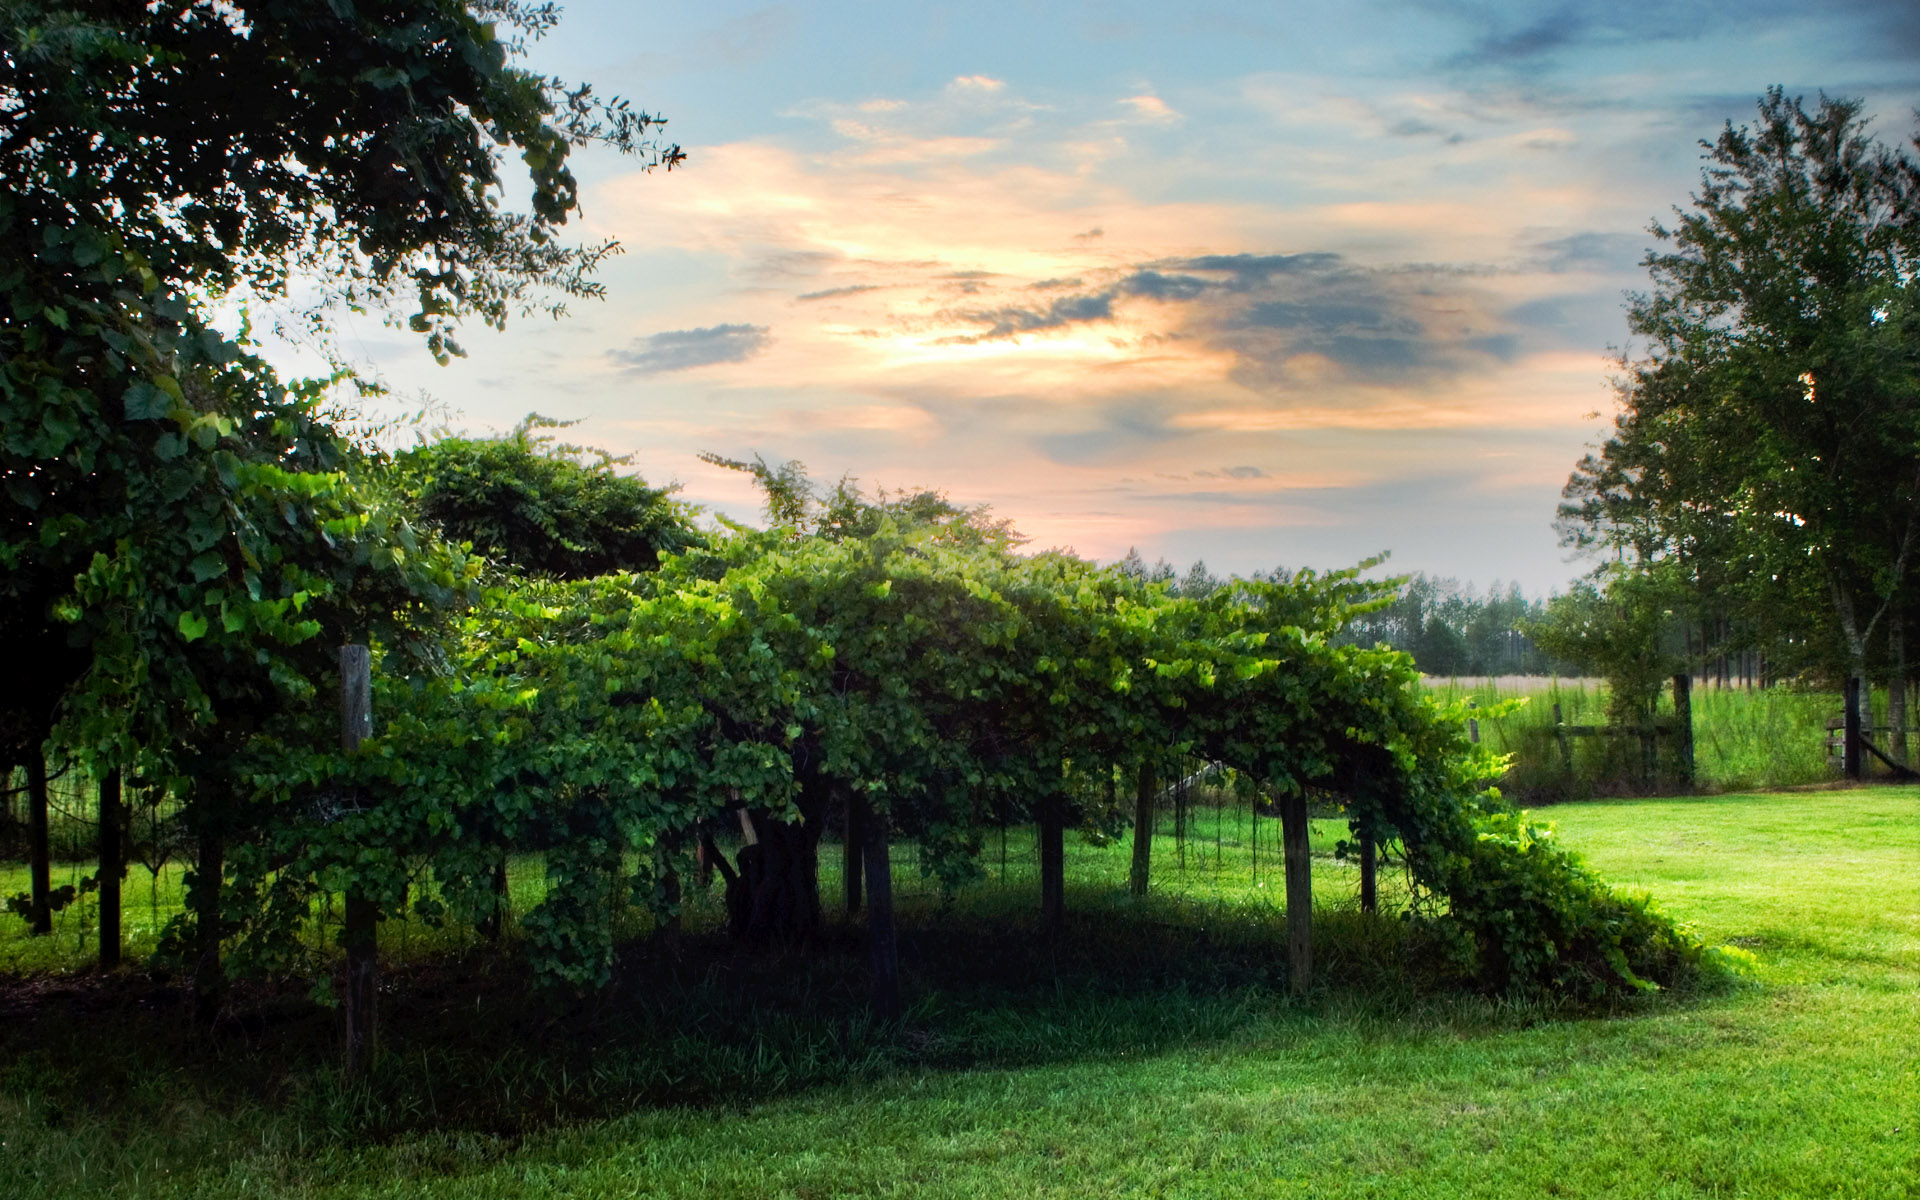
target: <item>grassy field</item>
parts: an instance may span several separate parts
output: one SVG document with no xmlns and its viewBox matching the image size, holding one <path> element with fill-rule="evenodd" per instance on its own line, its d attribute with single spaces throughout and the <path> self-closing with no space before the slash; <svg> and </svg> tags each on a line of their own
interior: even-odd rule
<svg viewBox="0 0 1920 1200">
<path fill-rule="evenodd" d="M 843 1021 L 839 1056 L 864 1062 L 841 1082 L 779 1087 L 692 1107 L 628 1102 L 507 1134 L 459 1117 L 418 1119 L 380 1138 L 342 1131 L 329 1117 L 356 1100 L 317 1066 L 295 1077 L 263 1070 L 292 1036 L 268 1022 L 207 1051 L 219 1061 L 156 1058 L 152 1077 L 121 1074 L 88 1104 L 82 1060 L 62 1055 L 57 1031 L 96 1020 L 84 1003 L 34 1006 L 24 983 L 0 1035 L 0 1172 L 13 1196 L 1085 1196 L 1913 1196 L 1920 1176 L 1920 986 L 1920 792 L 1909 787 L 1566 804 L 1551 812 L 1565 839 L 1619 884 L 1649 888 L 1708 938 L 1752 953 L 1752 979 L 1707 995 L 1659 998 L 1631 1012 L 1577 1015 L 1366 983 L 1344 876 L 1318 862 L 1329 980 L 1307 1003 L 1290 1003 L 1246 970 L 1094 987 L 1070 964 L 1057 964 L 1052 989 L 969 992 L 957 981 L 999 970 L 966 935 L 1024 888 L 987 881 L 943 913 L 930 892 L 909 892 L 905 954 L 917 1001 L 903 1031 L 863 1031 Z M 1188 862 L 1187 891 L 1133 907 L 1119 892 L 1127 849 L 1075 844 L 1074 940 L 1096 942 L 1118 922 L 1167 925 L 1170 946 L 1215 936 L 1214 959 L 1279 926 L 1242 860 L 1230 873 Z M 793 1057 L 764 1024 L 732 1031 L 744 1056 Z M 248 1089 L 200 1080 L 210 1072 L 280 1082 Z M 429 1055 L 400 1030 L 390 1040 L 394 1056 Z M 611 1045 L 581 1069 L 613 1072 L 620 1049 Z"/>
<path fill-rule="evenodd" d="M 1486 716 L 1478 721 L 1483 744 L 1516 758 L 1506 789 L 1530 803 L 1647 790 L 1637 775 L 1637 747 L 1626 741 L 1611 747 L 1627 759 L 1608 761 L 1606 739 L 1570 738 L 1571 765 L 1551 732 L 1555 705 L 1568 725 L 1605 725 L 1607 695 L 1599 680 L 1509 676 L 1489 679 L 1427 680 L 1428 689 L 1447 697 L 1471 697 Z M 1699 686 L 1691 693 L 1696 781 L 1701 790 L 1726 791 L 1797 786 L 1831 781 L 1838 774 L 1827 764 L 1823 722 L 1842 710 L 1838 693 L 1803 692 L 1781 687 L 1753 690 Z M 1670 791 L 1678 777 L 1670 743 L 1663 740 L 1656 789 L 1664 782 Z M 1884 694 L 1876 691 L 1877 719 L 1884 724 Z M 1665 695 L 1661 715 L 1671 716 L 1671 695 Z M 1501 704 L 1523 703 L 1497 716 Z"/>
</svg>

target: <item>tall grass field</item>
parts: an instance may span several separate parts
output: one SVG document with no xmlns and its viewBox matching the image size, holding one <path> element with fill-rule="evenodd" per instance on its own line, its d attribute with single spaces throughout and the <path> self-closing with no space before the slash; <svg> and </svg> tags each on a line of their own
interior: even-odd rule
<svg viewBox="0 0 1920 1200">
<path fill-rule="evenodd" d="M 826 1197 L 830 1196 L 1913 1197 L 1919 1172 L 1920 1023 L 1920 788 L 1869 788 L 1565 803 L 1550 811 L 1562 839 L 1618 885 L 1648 889 L 1708 939 L 1747 957 L 1746 974 L 1699 994 L 1655 996 L 1627 1010 L 1576 1013 L 1421 988 L 1402 970 L 1396 926 L 1354 912 L 1350 875 L 1330 856 L 1315 859 L 1320 985 L 1302 1002 L 1273 986 L 1284 945 L 1275 890 L 1254 875 L 1250 844 L 1233 845 L 1236 813 L 1155 842 L 1155 894 L 1141 903 L 1124 894 L 1129 846 L 1070 837 L 1070 927 L 1050 946 L 1033 937 L 1030 845 L 1011 840 L 1005 877 L 990 843 L 987 877 L 944 903 L 901 854 L 903 953 L 911 1009 L 901 1028 L 875 1028 L 860 1016 L 858 929 L 834 927 L 820 965 L 720 951 L 694 923 L 675 956 L 639 945 L 622 958 L 623 982 L 599 1000 L 526 1002 L 503 967 L 473 966 L 461 946 L 420 937 L 395 957 L 383 1061 L 370 1084 L 348 1087 L 331 1062 L 332 1018 L 301 995 L 262 990 L 211 1040 L 186 1028 L 173 984 L 134 972 L 104 982 L 53 960 L 0 986 L 0 1177 L 13 1197 Z M 1241 833 L 1271 835 L 1248 814 Z"/>
<path fill-rule="evenodd" d="M 1641 779 L 1633 744 L 1596 738 L 1555 738 L 1555 706 L 1567 726 L 1606 725 L 1608 693 L 1600 680 L 1509 676 L 1457 680 L 1429 678 L 1426 688 L 1442 698 L 1472 700 L 1481 741 L 1496 752 L 1514 756 L 1505 789 L 1526 802 L 1675 788 L 1680 783 L 1671 738 L 1661 738 L 1654 779 Z M 1828 763 L 1825 722 L 1842 711 L 1841 695 L 1776 687 L 1758 689 L 1695 686 L 1690 697 L 1694 751 L 1694 787 L 1716 791 L 1787 787 L 1829 782 L 1839 775 Z M 1659 716 L 1673 717 L 1672 695 L 1663 694 Z M 1885 724 L 1884 695 L 1877 695 L 1875 721 Z"/>
</svg>

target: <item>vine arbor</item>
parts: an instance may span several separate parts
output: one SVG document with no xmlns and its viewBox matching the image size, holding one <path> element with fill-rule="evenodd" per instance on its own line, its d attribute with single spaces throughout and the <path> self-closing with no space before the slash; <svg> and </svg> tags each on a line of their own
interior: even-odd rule
<svg viewBox="0 0 1920 1200">
<path fill-rule="evenodd" d="M 976 877 L 986 830 L 1016 820 L 1040 827 L 1043 907 L 1051 929 L 1062 911 L 1060 836 L 1092 784 L 1192 753 L 1230 765 L 1277 800 L 1287 841 L 1290 986 L 1306 990 L 1311 967 L 1307 792 L 1334 795 L 1362 844 L 1398 843 L 1422 915 L 1488 988 L 1597 997 L 1675 979 L 1699 948 L 1642 899 L 1617 896 L 1483 785 L 1498 766 L 1465 738 L 1459 717 L 1418 694 L 1410 659 L 1392 650 L 1331 646 L 1328 635 L 1382 590 L 1355 571 L 1235 585 L 1205 599 L 1181 598 L 1057 552 L 1026 557 L 934 528 L 886 524 L 869 536 L 845 541 L 750 533 L 664 560 L 660 571 L 495 592 L 489 618 L 467 623 L 461 669 L 432 680 L 375 672 L 379 732 L 350 753 L 292 750 L 322 739 L 263 741 L 255 785 L 284 797 L 271 870 L 238 890 L 268 898 L 253 934 L 263 944 L 291 935 L 317 889 L 355 890 L 394 912 L 417 865 L 429 865 L 440 895 L 415 902 L 487 922 L 506 855 L 541 852 L 548 892 L 521 920 L 535 973 L 550 984 L 594 988 L 611 979 L 617 887 L 670 925 L 689 874 L 708 863 L 725 875 L 733 931 L 744 939 L 804 945 L 821 921 L 817 855 L 823 831 L 845 829 L 851 907 L 864 872 L 879 1011 L 898 1012 L 887 846 L 906 836 L 945 887 Z M 733 863 L 715 849 L 709 831 L 743 817 L 756 835 Z M 366 798 L 316 820 L 315 792 Z"/>
</svg>

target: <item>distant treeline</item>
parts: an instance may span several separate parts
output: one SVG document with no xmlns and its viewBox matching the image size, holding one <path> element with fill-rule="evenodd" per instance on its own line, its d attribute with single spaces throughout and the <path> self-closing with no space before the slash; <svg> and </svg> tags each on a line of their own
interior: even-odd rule
<svg viewBox="0 0 1920 1200">
<path fill-rule="evenodd" d="M 1381 642 L 1412 655 L 1423 674 L 1447 677 L 1513 675 L 1583 674 L 1574 665 L 1544 652 L 1523 630 L 1546 616 L 1548 601 L 1526 598 L 1518 584 L 1495 583 L 1482 593 L 1469 583 L 1415 573 L 1391 605 L 1355 619 L 1339 637 L 1341 642 L 1371 645 Z M 1127 574 L 1153 582 L 1164 582 L 1177 595 L 1205 596 L 1228 582 L 1212 574 L 1201 560 L 1182 573 L 1163 559 L 1150 565 L 1133 549 L 1118 565 Z M 1257 574 L 1262 579 L 1284 579 L 1292 573 L 1285 567 Z"/>
</svg>

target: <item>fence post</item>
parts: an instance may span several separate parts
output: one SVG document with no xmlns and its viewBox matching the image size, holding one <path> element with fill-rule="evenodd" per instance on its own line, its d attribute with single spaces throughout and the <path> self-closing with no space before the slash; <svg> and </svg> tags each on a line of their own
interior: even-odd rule
<svg viewBox="0 0 1920 1200">
<path fill-rule="evenodd" d="M 1861 745 L 1861 679 L 1856 676 L 1849 676 L 1845 682 L 1844 733 L 1843 746 L 1843 774 L 1846 779 L 1859 780 L 1862 776 Z"/>
<path fill-rule="evenodd" d="M 103 773 L 98 785 L 98 808 L 99 964 L 104 970 L 118 966 L 121 958 L 121 886 L 125 857 L 121 834 L 125 819 L 122 801 L 122 777 L 118 768 Z"/>
<path fill-rule="evenodd" d="M 1289 950 L 1289 988 L 1294 995 L 1304 995 L 1310 986 L 1312 950 L 1311 929 L 1311 863 L 1307 803 L 1304 788 L 1292 787 L 1278 798 L 1282 823 L 1285 873 L 1286 913 Z"/>
<path fill-rule="evenodd" d="M 848 792 L 846 798 L 846 825 L 843 852 L 843 886 L 845 911 L 848 919 L 857 914 L 862 906 L 862 891 L 861 882 L 864 860 L 864 837 L 866 822 L 866 807 L 864 795 Z"/>
<path fill-rule="evenodd" d="M 862 842 L 862 860 L 866 876 L 868 936 L 873 978 L 873 999 L 875 1016 L 882 1021 L 896 1020 L 900 1015 L 897 939 L 892 898 L 889 835 L 885 816 L 871 812 L 863 793 L 854 801 L 861 810 Z"/>
<path fill-rule="evenodd" d="M 36 742 L 27 752 L 26 763 L 29 823 L 30 897 L 30 933 L 34 936 L 47 936 L 52 934 L 51 877 L 48 784 L 44 747 Z"/>
<path fill-rule="evenodd" d="M 1562 707 L 1559 702 L 1555 702 L 1552 707 L 1553 722 L 1555 729 L 1555 737 L 1563 764 L 1570 777 L 1573 765 L 1570 747 L 1564 725 Z"/>
<path fill-rule="evenodd" d="M 1130 890 L 1134 897 L 1144 897 L 1148 891 L 1152 842 L 1155 818 L 1155 790 L 1158 784 L 1151 763 L 1143 762 L 1138 769 L 1136 784 L 1136 800 L 1134 816 Z"/>
<path fill-rule="evenodd" d="M 1682 781 L 1688 790 L 1692 789 L 1695 779 L 1695 758 L 1690 695 L 1691 675 L 1684 671 L 1674 675 L 1672 679 L 1676 726 L 1676 745 L 1679 770 Z"/>
<path fill-rule="evenodd" d="M 1059 931 L 1064 919 L 1064 800 L 1057 790 L 1042 797 L 1039 806 L 1038 821 L 1042 922 L 1049 937 Z"/>
<path fill-rule="evenodd" d="M 1360 844 L 1361 894 L 1360 898 L 1361 910 L 1367 913 L 1377 912 L 1377 845 L 1371 833 L 1362 833 Z"/>
<path fill-rule="evenodd" d="M 347 955 L 344 1006 L 346 1029 L 346 1065 L 349 1076 L 363 1075 L 375 1048 L 377 989 L 377 904 L 357 886 L 350 889 L 344 899 L 343 944 Z M 343 645 L 339 650 L 341 685 L 341 742 L 343 750 L 352 753 L 371 732 L 370 650 L 364 645 Z"/>
</svg>

